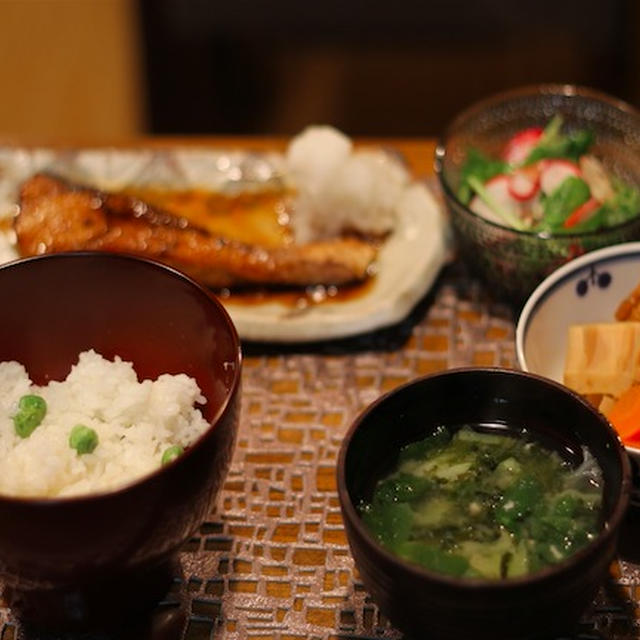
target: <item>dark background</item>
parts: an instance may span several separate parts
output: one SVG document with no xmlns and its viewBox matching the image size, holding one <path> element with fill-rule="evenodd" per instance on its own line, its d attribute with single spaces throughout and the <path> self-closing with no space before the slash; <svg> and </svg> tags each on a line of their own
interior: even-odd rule
<svg viewBox="0 0 640 640">
<path fill-rule="evenodd" d="M 294 134 L 310 123 L 331 123 L 351 135 L 438 135 L 453 114 L 477 99 L 507 88 L 539 82 L 570 82 L 598 88 L 640 107 L 640 0 L 527 1 L 507 0 L 372 0 L 368 2 L 288 0 L 279 1 L 139 0 L 139 5 L 146 98 L 145 124 L 149 133 Z"/>
</svg>

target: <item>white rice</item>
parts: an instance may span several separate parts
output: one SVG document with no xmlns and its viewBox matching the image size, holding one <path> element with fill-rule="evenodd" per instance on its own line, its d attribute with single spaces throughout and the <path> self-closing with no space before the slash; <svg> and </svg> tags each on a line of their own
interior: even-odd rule
<svg viewBox="0 0 640 640">
<path fill-rule="evenodd" d="M 185 448 L 210 426 L 195 405 L 206 403 L 195 380 L 184 374 L 163 374 L 154 381 L 146 380 L 139 382 L 132 364 L 117 358 L 112 362 L 92 350 L 81 353 L 65 381 L 53 381 L 41 387 L 32 384 L 23 365 L 16 362 L 0 362 L 0 493 L 13 496 L 50 497 L 67 496 L 112 490 L 157 469 L 164 451 L 175 444 Z M 12 418 L 17 411 L 19 399 L 26 394 L 40 395 L 47 402 L 47 413 L 41 424 L 25 439 L 17 435 Z M 98 445 L 92 453 L 81 455 L 69 446 L 69 432 L 78 423 L 93 429 L 98 433 Z"/>
</svg>

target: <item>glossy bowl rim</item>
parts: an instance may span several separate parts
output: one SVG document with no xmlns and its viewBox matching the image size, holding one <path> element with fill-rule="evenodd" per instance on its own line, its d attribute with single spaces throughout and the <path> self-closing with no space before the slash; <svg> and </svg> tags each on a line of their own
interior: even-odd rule
<svg viewBox="0 0 640 640">
<path fill-rule="evenodd" d="M 205 296 L 219 312 L 233 342 L 235 371 L 229 390 L 215 415 L 208 422 L 210 426 L 187 448 L 183 454 L 168 464 L 160 467 L 113 489 L 62 497 L 29 497 L 0 494 L 0 502 L 34 508 L 50 508 L 60 505 L 80 504 L 96 500 L 110 499 L 137 489 L 146 483 L 164 475 L 177 466 L 186 464 L 194 454 L 194 450 L 201 448 L 204 440 L 217 426 L 222 418 L 231 408 L 231 400 L 240 390 L 243 357 L 240 339 L 232 319 L 220 301 L 206 288 L 178 269 L 153 259 L 122 252 L 108 252 L 84 250 L 44 254 L 15 259 L 0 265 L 0 271 L 16 267 L 35 261 L 48 261 L 66 258 L 81 259 L 86 257 L 128 261 L 136 263 L 145 263 L 173 278 L 184 281 L 190 288 Z"/>
<path fill-rule="evenodd" d="M 621 257 L 633 254 L 640 254 L 640 241 L 635 241 L 608 246 L 594 250 L 576 258 L 556 269 L 550 274 L 535 288 L 526 301 L 518 317 L 515 334 L 516 358 L 518 365 L 523 372 L 530 373 L 525 356 L 525 344 L 526 336 L 529 326 L 537 311 L 545 301 L 564 280 L 572 276 L 575 272 L 583 269 L 593 263 L 605 258 Z M 640 458 L 640 448 L 624 445 L 625 449 Z"/>
<path fill-rule="evenodd" d="M 447 126 L 438 139 L 434 153 L 434 170 L 440 186 L 446 197 L 454 202 L 466 216 L 475 221 L 504 232 L 509 232 L 518 237 L 542 240 L 566 240 L 570 242 L 585 238 L 596 238 L 604 233 L 619 231 L 638 223 L 640 212 L 634 217 L 621 223 L 598 230 L 594 230 L 577 233 L 555 233 L 521 230 L 494 222 L 474 212 L 466 205 L 462 203 L 444 177 L 444 161 L 447 154 L 448 141 L 453 129 L 487 109 L 515 98 L 558 95 L 570 98 L 576 97 L 588 99 L 606 104 L 637 119 L 640 128 L 640 110 L 629 103 L 610 95 L 592 88 L 576 84 L 542 83 L 522 86 L 490 95 L 475 102 L 459 112 Z"/>
<path fill-rule="evenodd" d="M 592 412 L 597 413 L 581 396 L 557 382 L 539 375 L 502 367 L 465 366 L 423 375 L 399 386 L 379 397 L 359 413 L 344 436 L 338 455 L 336 472 L 339 502 L 347 520 L 367 542 L 369 546 L 375 547 L 388 564 L 398 567 L 414 579 L 425 580 L 447 587 L 466 591 L 489 590 L 500 593 L 506 590 L 540 584 L 561 574 L 609 543 L 615 532 L 619 531 L 626 513 L 630 498 L 632 473 L 630 461 L 616 432 L 603 416 L 599 421 L 618 443 L 617 456 L 621 471 L 620 496 L 613 508 L 610 516 L 595 539 L 562 561 L 525 576 L 494 581 L 480 578 L 457 578 L 434 572 L 406 561 L 383 547 L 369 532 L 351 499 L 346 480 L 346 460 L 351 443 L 361 424 L 383 403 L 393 396 L 412 386 L 437 377 L 474 374 L 489 375 L 506 375 L 527 378 L 548 387 L 552 387 L 568 395 Z"/>
</svg>

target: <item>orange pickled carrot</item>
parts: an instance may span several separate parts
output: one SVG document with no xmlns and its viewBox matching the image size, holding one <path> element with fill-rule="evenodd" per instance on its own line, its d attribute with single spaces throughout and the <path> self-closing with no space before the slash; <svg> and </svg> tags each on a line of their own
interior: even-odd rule
<svg viewBox="0 0 640 640">
<path fill-rule="evenodd" d="M 623 441 L 627 439 L 637 439 L 640 428 L 640 385 L 633 385 L 623 393 L 610 410 L 607 417 L 618 433 Z"/>
<path fill-rule="evenodd" d="M 635 432 L 632 437 L 624 439 L 623 444 L 638 449 L 640 449 L 640 432 Z"/>
</svg>

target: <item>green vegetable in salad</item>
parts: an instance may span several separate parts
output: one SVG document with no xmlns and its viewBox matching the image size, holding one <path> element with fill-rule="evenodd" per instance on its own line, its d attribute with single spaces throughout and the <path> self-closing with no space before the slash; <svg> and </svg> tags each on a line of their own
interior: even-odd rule
<svg viewBox="0 0 640 640">
<path fill-rule="evenodd" d="M 574 176 L 570 176 L 563 181 L 550 195 L 543 199 L 542 206 L 544 214 L 540 226 L 540 230 L 545 230 L 554 231 L 562 226 L 566 218 L 566 211 L 572 212 L 585 202 L 590 199 L 590 189 L 586 182 L 582 179 Z"/>
<path fill-rule="evenodd" d="M 612 181 L 615 194 L 614 198 L 602 205 L 603 213 L 609 219 L 611 224 L 619 224 L 637 215 L 640 210 L 640 190 L 632 186 L 627 184 L 615 176 L 613 176 Z"/>
<path fill-rule="evenodd" d="M 476 176 L 469 176 L 468 180 L 468 184 L 477 194 L 480 199 L 507 224 L 517 229 L 523 229 L 524 226 L 517 215 L 501 204 L 499 200 L 482 184 Z"/>
<path fill-rule="evenodd" d="M 458 192 L 458 198 L 463 202 L 468 202 L 476 190 L 469 181 L 482 184 L 497 175 L 505 172 L 508 168 L 508 164 L 501 160 L 490 157 L 475 148 L 469 149 L 465 163 L 462 167 L 460 185 Z"/>
<path fill-rule="evenodd" d="M 493 157 L 473 148 L 469 149 L 460 173 L 460 181 L 457 195 L 459 200 L 477 214 L 495 223 L 522 231 L 554 234 L 583 233 L 617 225 L 640 215 L 640 189 L 608 171 L 590 151 L 594 141 L 592 132 L 585 130 L 563 131 L 563 119 L 556 114 L 544 128 L 532 127 L 516 133 L 506 144 L 501 157 Z"/>
<path fill-rule="evenodd" d="M 384 547 L 408 561 L 446 575 L 492 579 L 501 579 L 525 575 L 560 561 L 585 545 L 597 535 L 602 494 L 602 476 L 596 461 L 585 451 L 585 460 L 577 469 L 536 442 L 500 429 L 488 431 L 467 425 L 453 433 L 441 428 L 432 435 L 401 450 L 396 469 L 377 483 L 371 500 L 359 505 L 364 524 Z"/>
<path fill-rule="evenodd" d="M 594 142 L 594 136 L 592 132 L 585 130 L 579 130 L 563 134 L 561 130 L 563 122 L 562 118 L 556 114 L 545 127 L 537 144 L 526 157 L 524 165 L 530 165 L 545 158 L 565 158 L 577 162 L 581 156 L 585 154 Z"/>
</svg>

